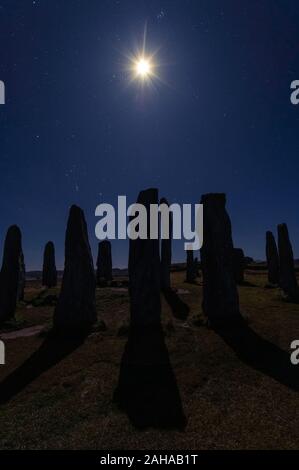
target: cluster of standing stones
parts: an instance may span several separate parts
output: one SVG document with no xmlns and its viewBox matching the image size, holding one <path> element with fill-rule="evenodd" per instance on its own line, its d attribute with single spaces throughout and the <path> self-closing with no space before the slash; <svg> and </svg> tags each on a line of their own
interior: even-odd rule
<svg viewBox="0 0 299 470">
<path fill-rule="evenodd" d="M 107 285 L 112 279 L 112 267 L 111 244 L 106 240 L 99 243 L 97 262 L 97 269 L 95 273 L 85 217 L 81 208 L 74 205 L 70 209 L 65 238 L 65 263 L 60 294 L 54 313 L 53 322 L 53 330 L 60 334 L 87 333 L 97 320 L 95 297 L 96 286 Z M 245 257 L 242 249 L 234 248 L 232 238 L 231 220 L 226 210 L 226 195 L 221 193 L 210 193 L 202 196 L 201 201 L 204 210 L 203 235 L 204 243 L 201 249 L 201 266 L 203 282 L 203 310 L 211 325 L 223 325 L 241 318 L 237 285 L 244 282 Z M 170 235 L 170 239 L 157 240 L 146 239 L 129 240 L 129 291 L 131 311 L 131 326 L 159 325 L 161 312 L 160 291 L 166 291 L 171 289 L 170 277 L 172 252 Z M 5 240 L 2 266 L 0 274 L 0 324 L 14 317 L 17 302 L 24 299 L 25 271 L 21 231 L 16 225 L 9 227 Z M 298 301 L 299 297 L 292 249 L 286 224 L 280 224 L 278 228 L 278 249 L 272 232 L 266 232 L 266 251 L 269 285 L 282 288 L 285 298 L 291 301 Z M 45 247 L 43 264 L 42 285 L 51 288 L 57 286 L 57 272 L 55 262 L 55 250 L 53 242 L 48 242 Z M 194 282 L 198 274 L 198 260 L 193 258 L 193 251 L 187 251 L 186 282 Z M 151 204 L 158 204 L 158 190 L 152 188 L 140 192 L 137 201 L 148 209 Z M 172 216 L 170 212 L 168 223 L 172 235 Z M 164 198 L 159 202 L 169 204 Z"/>
</svg>

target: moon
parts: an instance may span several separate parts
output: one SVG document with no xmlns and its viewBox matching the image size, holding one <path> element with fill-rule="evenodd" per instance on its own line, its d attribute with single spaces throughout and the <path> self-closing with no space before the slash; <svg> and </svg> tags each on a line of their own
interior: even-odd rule
<svg viewBox="0 0 299 470">
<path fill-rule="evenodd" d="M 146 43 L 147 29 L 145 25 L 143 36 L 143 41 L 137 48 L 135 44 L 135 51 L 124 53 L 124 55 L 128 61 L 124 66 L 124 68 L 128 73 L 128 83 L 131 84 L 132 82 L 139 83 L 141 89 L 154 87 L 154 85 L 157 80 L 161 81 L 157 73 L 159 68 L 161 64 L 157 62 L 156 56 L 160 48 L 154 50 L 150 50 L 146 47 Z"/>
<path fill-rule="evenodd" d="M 141 79 L 145 79 L 151 74 L 152 70 L 152 65 L 149 59 L 141 57 L 141 58 L 138 59 L 136 63 L 136 72 L 137 76 L 141 78 Z"/>
</svg>

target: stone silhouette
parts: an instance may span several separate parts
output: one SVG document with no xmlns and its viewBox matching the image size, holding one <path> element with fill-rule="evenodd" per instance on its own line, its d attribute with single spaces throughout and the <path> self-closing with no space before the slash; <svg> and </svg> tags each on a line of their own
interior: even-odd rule
<svg viewBox="0 0 299 470">
<path fill-rule="evenodd" d="M 0 323 L 1 323 L 14 317 L 15 312 L 18 299 L 22 297 L 23 283 L 22 277 L 25 275 L 22 271 L 24 267 L 22 252 L 22 239 L 21 232 L 18 226 L 14 225 L 8 228 L 5 240 L 4 247 L 2 267 L 0 274 Z"/>
<path fill-rule="evenodd" d="M 299 291 L 297 282 L 296 277 L 293 252 L 289 236 L 287 225 L 284 223 L 279 225 L 278 226 L 278 249 L 279 253 L 280 275 L 280 286 L 288 300 L 293 301 L 299 301 Z"/>
<path fill-rule="evenodd" d="M 150 222 L 149 214 L 150 210 L 150 204 L 158 204 L 158 193 L 157 189 L 148 189 L 139 193 L 137 204 L 143 204 L 147 210 L 147 222 L 148 235 L 147 239 L 142 239 L 130 240 L 129 249 L 129 291 L 131 306 L 131 324 L 142 326 L 160 324 L 161 305 L 160 302 L 160 269 L 159 240 L 149 238 Z"/>
<path fill-rule="evenodd" d="M 19 301 L 23 301 L 24 300 L 24 296 L 26 279 L 26 271 L 24 257 L 23 251 L 21 251 L 20 256 L 20 267 L 19 278 L 18 295 L 18 299 Z"/>
<path fill-rule="evenodd" d="M 174 427 L 182 429 L 186 423 L 174 374 L 172 370 L 164 340 L 164 335 L 160 320 L 161 313 L 160 294 L 160 272 L 159 239 L 151 239 L 145 239 L 130 240 L 129 257 L 129 287 L 131 314 L 129 336 L 122 359 L 118 384 L 114 394 L 114 400 L 120 408 L 126 411 L 132 423 L 139 428 L 153 427 L 166 428 Z M 147 212 L 147 233 L 150 234 L 149 217 L 150 204 L 158 204 L 158 192 L 155 188 L 140 192 L 137 203 L 145 205 Z"/>
<path fill-rule="evenodd" d="M 161 239 L 161 289 L 165 291 L 170 289 L 171 287 L 170 275 L 171 269 L 172 247 L 172 213 L 169 211 L 168 220 L 166 223 L 168 223 L 168 232 L 169 238 Z M 168 202 L 164 197 L 160 201 L 160 205 L 165 204 L 169 206 Z M 165 227 L 165 231 L 167 231 L 167 227 Z"/>
<path fill-rule="evenodd" d="M 268 280 L 271 285 L 279 285 L 279 257 L 276 242 L 273 233 L 270 231 L 266 231 L 266 255 L 268 271 Z"/>
<path fill-rule="evenodd" d="M 47 287 L 49 288 L 56 287 L 57 283 L 57 272 L 55 262 L 55 250 L 53 242 L 49 241 L 46 245 L 44 251 L 43 266 L 42 281 L 42 285 Z"/>
<path fill-rule="evenodd" d="M 201 262 L 203 278 L 203 310 L 212 326 L 216 326 L 227 325 L 232 322 L 238 321 L 242 318 L 239 310 L 239 301 L 233 266 L 233 247 L 231 225 L 230 219 L 225 207 L 226 203 L 226 196 L 222 193 L 210 193 L 202 196 L 201 202 L 203 205 L 204 214 L 203 225 L 203 245 L 201 251 Z"/>
<path fill-rule="evenodd" d="M 103 281 L 106 282 L 112 281 L 113 277 L 112 276 L 112 263 L 111 244 L 109 240 L 104 240 L 99 243 L 98 247 L 97 268 L 97 284 L 100 285 Z"/>
<path fill-rule="evenodd" d="M 238 248 L 234 248 L 233 251 L 233 257 L 234 277 L 237 284 L 243 284 L 244 282 L 244 271 L 246 266 L 245 261 L 244 253 L 242 249 Z"/>
<path fill-rule="evenodd" d="M 193 254 L 193 250 L 187 250 L 186 253 L 187 253 L 186 270 L 186 282 L 190 283 L 194 283 L 196 279 L 196 265 Z"/>
<path fill-rule="evenodd" d="M 196 256 L 194 260 L 195 268 L 196 277 L 199 277 L 200 275 L 200 270 L 199 272 L 200 266 L 199 261 L 197 257 Z"/>
<path fill-rule="evenodd" d="M 55 331 L 64 335 L 83 335 L 89 332 L 92 326 L 96 321 L 95 292 L 96 283 L 93 262 L 88 237 L 87 227 L 83 211 L 77 206 L 73 205 L 70 210 L 67 226 L 65 242 L 65 263 L 60 296 L 54 313 L 53 324 Z"/>
</svg>

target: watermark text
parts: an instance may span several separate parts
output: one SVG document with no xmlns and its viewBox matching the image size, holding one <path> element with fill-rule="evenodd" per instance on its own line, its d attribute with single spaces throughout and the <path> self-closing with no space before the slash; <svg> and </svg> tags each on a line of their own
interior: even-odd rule
<svg viewBox="0 0 299 470">
<path fill-rule="evenodd" d="M 299 103 L 299 80 L 293 80 L 290 86 L 291 90 L 293 90 L 290 96 L 290 100 L 293 105 L 298 105 Z"/>
<path fill-rule="evenodd" d="M 4 82 L 0 80 L 0 105 L 4 105 L 5 103 L 5 86 Z"/>
<path fill-rule="evenodd" d="M 5 347 L 4 342 L 0 340 L 0 365 L 5 365 Z"/>
<path fill-rule="evenodd" d="M 100 240 L 107 239 L 126 239 L 127 237 L 132 240 L 141 239 L 166 239 L 185 240 L 184 247 L 185 250 L 199 250 L 203 243 L 203 204 L 184 204 L 181 206 L 177 203 L 169 205 L 164 203 L 160 204 L 150 204 L 149 215 L 146 207 L 141 204 L 135 203 L 127 207 L 126 196 L 118 196 L 117 217 L 115 209 L 111 204 L 103 203 L 97 206 L 95 212 L 95 216 L 100 218 L 96 225 L 95 230 L 96 237 Z"/>
</svg>

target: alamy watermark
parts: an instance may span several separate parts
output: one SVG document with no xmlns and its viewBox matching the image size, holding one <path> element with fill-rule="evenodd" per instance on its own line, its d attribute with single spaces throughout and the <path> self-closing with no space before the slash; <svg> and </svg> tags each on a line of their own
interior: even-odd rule
<svg viewBox="0 0 299 470">
<path fill-rule="evenodd" d="M 293 105 L 298 105 L 299 103 L 299 80 L 295 80 L 293 81 L 292 81 L 290 86 L 291 90 L 293 90 L 290 97 L 290 100 Z"/>
<path fill-rule="evenodd" d="M 295 340 L 291 343 L 290 347 L 293 351 L 290 358 L 292 364 L 294 365 L 298 365 L 299 363 L 299 340 Z"/>
<path fill-rule="evenodd" d="M 0 80 L 0 106 L 1 104 L 4 105 L 5 103 L 5 86 L 4 82 Z"/>
<path fill-rule="evenodd" d="M 5 347 L 4 342 L 0 340 L 0 365 L 5 365 Z"/>
<path fill-rule="evenodd" d="M 203 241 L 203 204 L 183 204 L 182 207 L 176 203 L 169 205 L 165 203 L 159 204 L 150 204 L 149 215 L 146 207 L 141 204 L 135 203 L 127 207 L 126 196 L 118 196 L 117 216 L 115 209 L 111 204 L 103 203 L 98 205 L 95 211 L 95 215 L 102 218 L 97 223 L 95 229 L 96 236 L 99 240 L 108 239 L 124 239 L 128 238 L 132 240 L 141 239 L 165 239 L 186 240 L 184 247 L 185 250 L 198 250 L 202 247 Z M 194 231 L 192 228 L 192 222 L 194 219 Z"/>
</svg>

